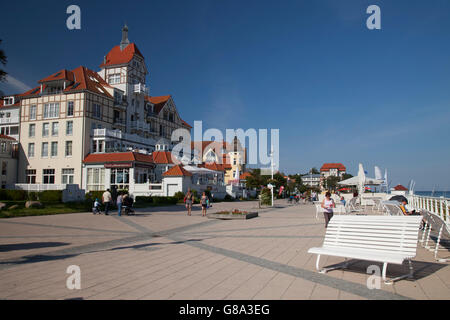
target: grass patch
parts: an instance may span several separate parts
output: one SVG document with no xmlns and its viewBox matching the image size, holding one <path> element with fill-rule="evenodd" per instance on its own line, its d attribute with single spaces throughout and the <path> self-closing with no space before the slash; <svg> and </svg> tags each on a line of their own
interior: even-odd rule
<svg viewBox="0 0 450 320">
<path fill-rule="evenodd" d="M 91 211 L 91 205 L 84 202 L 70 203 L 44 203 L 44 208 L 25 208 L 25 202 L 23 201 L 18 202 L 6 201 L 7 207 L 0 211 L 0 218 L 7 218 L 29 216 L 51 215 L 60 214 L 72 213 L 87 212 Z M 14 205 L 18 205 L 18 208 L 14 209 L 8 209 Z"/>
</svg>

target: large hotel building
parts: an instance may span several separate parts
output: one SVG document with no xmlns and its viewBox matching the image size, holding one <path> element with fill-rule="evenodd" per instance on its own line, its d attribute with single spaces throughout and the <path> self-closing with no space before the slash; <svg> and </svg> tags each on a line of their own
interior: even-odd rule
<svg viewBox="0 0 450 320">
<path fill-rule="evenodd" d="M 190 130 L 190 126 L 180 118 L 171 95 L 151 97 L 145 79 L 148 73 L 144 57 L 135 44 L 128 41 L 128 30 L 126 26 L 122 29 L 122 41 L 105 56 L 100 66 L 100 71 L 96 72 L 82 66 L 71 70 L 61 70 L 39 81 L 37 87 L 15 97 L 20 100 L 20 149 L 18 175 L 18 183 L 59 184 L 82 184 L 82 162 L 89 153 L 107 153 L 139 149 L 151 152 L 156 149 L 167 150 L 171 149 L 170 139 L 173 129 L 184 128 Z"/>
<path fill-rule="evenodd" d="M 73 70 L 60 70 L 38 81 L 38 86 L 24 93 L 0 99 L 0 132 L 15 139 L 18 147 L 17 184 L 60 185 L 75 184 L 89 192 L 89 184 L 97 185 L 96 189 L 117 184 L 126 185 L 124 178 L 131 172 L 125 173 L 125 163 L 112 164 L 108 162 L 112 153 L 127 153 L 137 152 L 151 155 L 151 160 L 137 161 L 144 169 L 133 168 L 135 181 L 146 180 L 146 183 L 157 182 L 163 172 L 173 166 L 167 154 L 172 148 L 171 136 L 173 131 L 179 128 L 192 129 L 180 116 L 171 95 L 159 96 L 150 96 L 146 78 L 148 71 L 144 57 L 136 45 L 128 41 L 128 27 L 123 26 L 121 43 L 113 48 L 103 57 L 98 73 L 81 65 Z M 245 159 L 245 152 L 242 159 L 220 168 L 227 180 L 232 180 L 234 172 L 239 173 L 238 167 Z M 102 160 L 91 161 L 94 154 L 104 154 Z M 108 168 L 108 174 L 104 174 L 104 170 L 97 167 Z M 104 185 L 100 182 L 105 180 L 109 180 Z M 162 172 L 157 173 L 154 168 Z"/>
</svg>

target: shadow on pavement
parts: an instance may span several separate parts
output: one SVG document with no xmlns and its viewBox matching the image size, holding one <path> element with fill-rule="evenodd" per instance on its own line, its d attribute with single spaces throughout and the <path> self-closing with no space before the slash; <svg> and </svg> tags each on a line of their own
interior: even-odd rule
<svg viewBox="0 0 450 320">
<path fill-rule="evenodd" d="M 25 250 L 41 248 L 54 247 L 58 247 L 68 245 L 71 243 L 59 242 L 31 242 L 29 243 L 22 243 L 6 244 L 0 245 L 0 252 L 4 252 L 20 250 Z"/>
</svg>

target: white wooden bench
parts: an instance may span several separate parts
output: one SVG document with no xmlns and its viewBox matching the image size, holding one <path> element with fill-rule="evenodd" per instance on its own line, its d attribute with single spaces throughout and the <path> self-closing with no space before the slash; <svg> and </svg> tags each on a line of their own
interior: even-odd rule
<svg viewBox="0 0 450 320">
<path fill-rule="evenodd" d="M 383 266 L 382 276 L 385 283 L 390 284 L 396 281 L 407 277 L 412 278 L 413 272 L 411 261 L 416 255 L 419 231 L 422 216 L 341 216 L 335 216 L 331 219 L 327 229 L 322 247 L 316 247 L 308 249 L 308 253 L 317 254 L 316 269 L 322 273 L 339 268 L 346 268 L 348 264 L 347 260 L 343 265 L 337 267 L 320 269 L 319 266 L 320 256 L 325 255 L 342 257 L 346 258 L 382 262 Z M 404 260 L 408 260 L 409 264 L 410 274 L 386 281 L 386 271 L 388 263 L 397 264 L 402 264 Z"/>
</svg>

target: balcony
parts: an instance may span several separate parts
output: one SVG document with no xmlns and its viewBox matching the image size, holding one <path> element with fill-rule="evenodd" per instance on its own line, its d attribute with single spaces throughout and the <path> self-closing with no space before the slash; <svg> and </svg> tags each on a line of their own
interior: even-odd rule
<svg viewBox="0 0 450 320">
<path fill-rule="evenodd" d="M 113 124 L 116 125 L 126 126 L 126 122 L 125 119 L 117 118 L 116 117 L 113 121 Z"/>
<path fill-rule="evenodd" d="M 140 83 L 138 84 L 134 84 L 134 87 L 133 92 L 136 93 L 140 94 L 144 94 L 148 95 L 149 90 L 148 89 L 145 84 Z"/>
<path fill-rule="evenodd" d="M 139 144 L 145 147 L 153 147 L 155 143 L 151 138 L 145 138 L 135 134 L 129 134 L 125 133 L 120 130 L 100 129 L 93 129 L 92 136 L 98 138 L 105 138 L 105 140 L 112 140 L 127 141 L 133 143 Z"/>
<path fill-rule="evenodd" d="M 141 131 L 150 132 L 151 131 L 150 124 L 144 121 L 132 121 L 130 125 L 130 128 L 133 130 L 137 130 Z"/>
<path fill-rule="evenodd" d="M 0 124 L 6 124 L 15 123 L 19 123 L 19 117 L 10 117 L 8 118 L 0 118 Z"/>
</svg>

